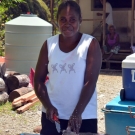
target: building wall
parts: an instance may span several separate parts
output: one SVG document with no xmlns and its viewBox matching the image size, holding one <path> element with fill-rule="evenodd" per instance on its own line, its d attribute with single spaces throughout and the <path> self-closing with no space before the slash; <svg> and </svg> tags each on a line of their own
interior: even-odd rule
<svg viewBox="0 0 135 135">
<path fill-rule="evenodd" d="M 113 14 L 114 24 L 116 28 L 116 31 L 120 34 L 120 38 L 121 42 L 130 42 L 131 30 L 131 10 L 129 9 L 117 10 L 113 9 Z M 97 16 L 96 13 L 99 12 L 103 12 L 101 11 L 92 11 L 92 7 L 91 4 L 92 6 L 91 0 L 79 0 L 79 4 L 81 8 L 82 12 L 82 18 L 85 19 L 101 19 L 101 16 Z M 83 21 L 81 25 L 80 31 L 86 33 L 91 34 L 97 27 L 100 23 L 100 21 Z M 102 28 L 100 28 L 94 33 L 93 37 L 94 36 L 99 40 L 100 40 L 100 36 L 101 34 Z"/>
<path fill-rule="evenodd" d="M 85 19 L 93 19 L 93 11 L 91 11 L 91 0 L 79 0 L 79 2 L 82 12 L 82 18 Z M 92 34 L 91 33 L 93 30 L 93 21 L 82 21 L 82 22 L 81 26 L 80 31 L 84 32 L 88 34 Z"/>
</svg>

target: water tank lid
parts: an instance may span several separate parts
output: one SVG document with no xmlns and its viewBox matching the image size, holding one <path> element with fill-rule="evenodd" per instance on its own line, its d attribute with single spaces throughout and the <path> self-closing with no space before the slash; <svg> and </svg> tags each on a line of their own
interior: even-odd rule
<svg viewBox="0 0 135 135">
<path fill-rule="evenodd" d="M 135 53 L 134 53 L 130 55 L 125 58 L 122 62 L 122 68 L 130 68 L 135 69 Z"/>
<path fill-rule="evenodd" d="M 37 17 L 37 15 L 35 14 L 22 14 L 19 16 L 28 17 Z"/>
<path fill-rule="evenodd" d="M 4 24 L 7 25 L 12 25 L 27 26 L 48 26 L 53 27 L 51 26 L 53 25 L 48 22 L 38 17 L 37 15 L 33 14 L 21 14 L 20 16 L 7 22 L 7 23 Z"/>
</svg>

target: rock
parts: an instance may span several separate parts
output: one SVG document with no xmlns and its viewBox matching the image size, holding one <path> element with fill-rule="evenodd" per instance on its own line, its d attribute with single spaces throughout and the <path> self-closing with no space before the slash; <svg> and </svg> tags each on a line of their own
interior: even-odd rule
<svg viewBox="0 0 135 135">
<path fill-rule="evenodd" d="M 0 105 L 2 105 L 6 103 L 8 99 L 9 95 L 4 91 L 0 91 Z"/>
<path fill-rule="evenodd" d="M 6 129 L 5 132 L 9 132 L 9 129 Z"/>
<path fill-rule="evenodd" d="M 40 132 L 42 128 L 42 126 L 40 125 L 38 126 L 36 126 L 33 130 L 33 132 L 37 133 L 41 133 Z"/>
<path fill-rule="evenodd" d="M 4 80 L 1 78 L 0 79 L 0 91 L 4 91 L 6 89 Z"/>
</svg>

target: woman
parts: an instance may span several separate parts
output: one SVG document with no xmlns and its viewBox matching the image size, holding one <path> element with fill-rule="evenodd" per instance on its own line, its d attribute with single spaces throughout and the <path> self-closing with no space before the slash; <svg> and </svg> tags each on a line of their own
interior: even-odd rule
<svg viewBox="0 0 135 135">
<path fill-rule="evenodd" d="M 117 32 L 116 34 L 115 27 L 112 25 L 110 25 L 109 28 L 109 34 L 107 34 L 106 39 L 106 43 L 105 41 L 106 45 L 103 46 L 104 53 L 107 54 L 111 54 L 106 58 L 105 59 L 107 62 L 113 55 L 114 54 L 118 54 L 118 52 L 120 48 L 119 38 L 119 34 Z"/>
<path fill-rule="evenodd" d="M 101 66 L 101 54 L 99 44 L 97 40 L 93 37 L 89 35 L 80 33 L 79 28 L 82 21 L 81 12 L 79 5 L 75 1 L 69 0 L 60 4 L 57 15 L 57 20 L 59 28 L 61 34 L 56 35 L 49 38 L 45 42 L 42 47 L 39 56 L 35 72 L 34 84 L 35 92 L 38 97 L 43 105 L 42 112 L 42 116 L 41 120 L 42 126 L 41 135 L 60 135 L 63 133 L 58 133 L 56 129 L 53 117 L 54 115 L 58 117 L 60 122 L 61 130 L 65 130 L 69 126 L 73 131 L 77 133 L 82 132 L 88 132 L 97 133 L 97 96 L 95 88 Z M 49 78 L 48 83 L 44 84 L 46 76 L 50 77 Z"/>
</svg>

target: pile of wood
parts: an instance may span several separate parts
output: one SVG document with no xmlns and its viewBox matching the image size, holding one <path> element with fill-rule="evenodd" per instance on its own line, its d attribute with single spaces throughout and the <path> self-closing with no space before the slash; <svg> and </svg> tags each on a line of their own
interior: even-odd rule
<svg viewBox="0 0 135 135">
<path fill-rule="evenodd" d="M 12 107 L 14 111 L 15 109 L 17 113 L 22 113 L 29 109 L 31 107 L 36 103 L 39 101 L 39 100 L 35 94 L 33 86 L 31 83 L 33 80 L 33 78 L 31 78 L 25 74 L 20 74 L 16 72 L 14 72 L 12 71 L 12 74 L 11 71 L 6 75 L 6 84 L 8 88 L 9 99 L 8 97 L 9 102 L 12 102 Z"/>
<path fill-rule="evenodd" d="M 39 100 L 35 94 L 34 90 L 30 92 L 28 92 L 28 93 L 23 95 L 19 97 L 14 99 L 12 103 L 12 108 L 16 110 L 18 114 L 19 113 L 22 113 L 29 109 L 31 107 L 36 103 L 39 101 Z"/>
<path fill-rule="evenodd" d="M 33 82 L 34 75 L 33 74 L 32 78 L 25 74 L 21 74 L 15 71 L 6 71 L 6 67 L 4 62 L 1 66 L 0 64 L 0 105 L 2 105 L 6 103 L 7 101 L 12 102 L 12 108 L 18 112 L 16 113 L 22 113 L 27 110 L 35 104 L 35 103 L 39 101 L 36 95 L 35 94 L 33 87 L 33 84 L 30 83 Z"/>
</svg>

